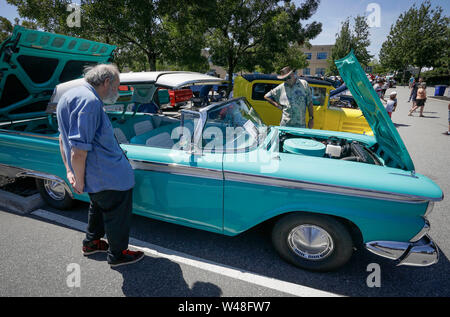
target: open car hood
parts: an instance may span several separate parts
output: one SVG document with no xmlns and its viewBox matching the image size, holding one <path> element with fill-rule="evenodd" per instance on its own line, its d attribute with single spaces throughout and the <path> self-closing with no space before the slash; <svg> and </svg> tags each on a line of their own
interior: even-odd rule
<svg viewBox="0 0 450 317">
<path fill-rule="evenodd" d="M 24 119 L 44 114 L 48 103 L 57 84 L 80 77 L 85 66 L 100 63 L 105 63 L 111 60 L 115 46 L 73 37 L 40 31 L 27 29 L 17 25 L 13 30 L 13 34 L 0 45 L 0 122 Z"/>
<path fill-rule="evenodd" d="M 382 157 L 388 158 L 389 162 L 385 162 L 388 166 L 395 167 L 410 171 L 414 171 L 414 165 L 410 156 L 397 130 L 377 95 L 358 61 L 351 51 L 347 56 L 335 62 L 341 76 L 364 115 L 374 134 L 380 147 L 378 151 Z"/>
</svg>

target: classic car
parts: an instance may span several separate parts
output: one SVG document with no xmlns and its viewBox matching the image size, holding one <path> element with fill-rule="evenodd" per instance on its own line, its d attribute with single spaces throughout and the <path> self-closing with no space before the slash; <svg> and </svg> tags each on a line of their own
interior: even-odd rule
<svg viewBox="0 0 450 317">
<path fill-rule="evenodd" d="M 343 84 L 339 88 L 330 91 L 329 100 L 329 107 L 342 107 L 347 108 L 358 109 L 358 106 L 345 84 Z"/>
<path fill-rule="evenodd" d="M 123 110 L 107 112 L 115 133 L 135 172 L 133 212 L 139 215 L 234 237 L 262 223 L 272 224 L 271 236 L 274 247 L 281 257 L 294 265 L 307 270 L 326 271 L 338 269 L 350 259 L 355 248 L 362 247 L 399 265 L 428 266 L 438 261 L 438 249 L 427 233 L 430 227 L 427 217 L 433 208 L 434 203 L 443 199 L 443 192 L 433 181 L 417 173 L 406 148 L 355 57 L 352 53 L 336 63 L 341 75 L 373 130 L 373 135 L 266 125 L 249 102 L 242 97 L 210 105 L 197 110 L 181 110 L 180 116 L 130 112 L 128 105 L 149 102 L 158 87 L 177 89 L 195 84 L 213 84 L 218 78 L 191 72 L 154 72 L 124 73 L 120 75 L 121 85 L 131 87 L 132 95 L 122 95 L 115 106 L 123 105 Z M 64 92 L 82 82 L 82 78 L 58 84 L 51 98 L 46 93 L 49 112 L 34 111 L 33 104 L 42 102 L 40 89 L 47 90 L 46 82 L 34 83 L 17 61 L 23 52 L 31 53 L 23 39 L 29 38 L 26 30 L 20 30 L 23 34 L 20 40 L 9 39 L 17 49 L 10 50 L 9 63 L 4 63 L 5 50 L 1 58 L 3 72 L 16 73 L 20 81 L 30 81 L 31 96 L 23 100 L 14 99 L 14 88 L 1 82 L 2 103 L 0 109 L 0 175 L 11 177 L 34 177 L 43 197 L 49 204 L 61 209 L 68 208 L 74 200 L 89 201 L 88 194 L 77 195 L 72 189 L 67 179 L 58 144 L 58 124 L 54 112 L 54 106 Z M 52 48 L 51 56 L 63 63 L 73 53 Z M 59 78 L 64 66 L 59 64 L 48 78 Z M 36 35 L 36 41 L 46 33 Z M 35 52 L 42 54 L 44 47 Z"/>
<path fill-rule="evenodd" d="M 361 110 L 352 108 L 336 107 L 329 103 L 330 91 L 335 89 L 329 81 L 316 79 L 308 76 L 300 77 L 307 81 L 312 90 L 314 114 L 314 128 L 316 129 L 337 131 L 373 135 L 373 133 Z M 265 94 L 283 82 L 278 79 L 276 75 L 256 74 L 248 74 L 236 77 L 233 89 L 233 97 L 245 97 L 260 116 L 265 124 L 270 125 L 278 126 L 281 119 L 281 111 L 263 98 Z"/>
</svg>

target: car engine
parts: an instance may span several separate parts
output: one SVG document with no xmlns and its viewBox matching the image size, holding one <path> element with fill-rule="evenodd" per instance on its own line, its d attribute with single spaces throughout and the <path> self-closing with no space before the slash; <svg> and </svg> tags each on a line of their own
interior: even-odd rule
<svg viewBox="0 0 450 317">
<path fill-rule="evenodd" d="M 287 133 L 280 136 L 279 151 L 283 153 L 287 153 L 312 156 L 359 162 L 377 165 L 382 165 L 382 164 L 375 154 L 367 147 L 363 144 L 357 141 L 351 141 L 333 136 L 326 138 L 300 136 Z"/>
</svg>

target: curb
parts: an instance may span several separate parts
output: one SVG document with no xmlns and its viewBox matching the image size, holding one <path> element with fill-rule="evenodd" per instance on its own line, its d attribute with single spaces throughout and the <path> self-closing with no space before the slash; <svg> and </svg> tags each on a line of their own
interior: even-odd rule
<svg viewBox="0 0 450 317">
<path fill-rule="evenodd" d="M 45 205 L 45 204 L 39 193 L 37 193 L 28 197 L 25 197 L 2 190 L 0 190 L 0 208 L 4 208 L 10 211 L 21 214 L 27 214 Z"/>
</svg>

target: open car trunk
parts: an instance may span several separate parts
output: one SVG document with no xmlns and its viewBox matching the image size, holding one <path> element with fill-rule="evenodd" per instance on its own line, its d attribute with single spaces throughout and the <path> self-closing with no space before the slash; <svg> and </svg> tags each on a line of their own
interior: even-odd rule
<svg viewBox="0 0 450 317">
<path fill-rule="evenodd" d="M 46 109 L 55 87 L 60 83 L 72 80 L 80 77 L 85 66 L 110 62 L 115 46 L 63 35 L 27 29 L 20 26 L 16 26 L 11 37 L 7 38 L 0 46 L 0 122 L 8 122 L 46 116 Z M 24 130 L 39 130 L 35 124 L 31 124 Z M 14 129 L 24 129 L 16 125 L 10 125 Z M 47 134 L 52 129 L 43 129 Z"/>
</svg>

